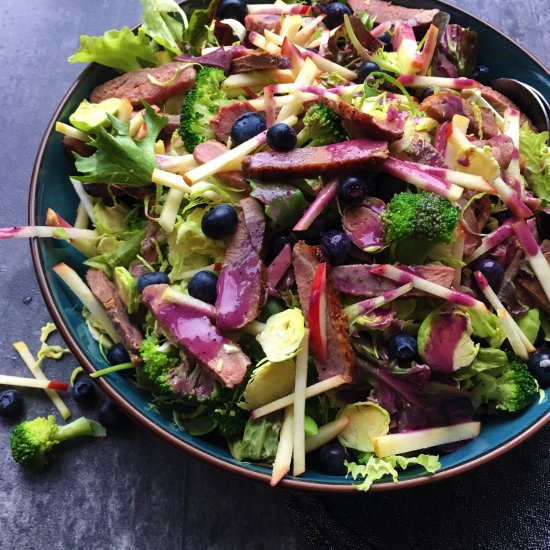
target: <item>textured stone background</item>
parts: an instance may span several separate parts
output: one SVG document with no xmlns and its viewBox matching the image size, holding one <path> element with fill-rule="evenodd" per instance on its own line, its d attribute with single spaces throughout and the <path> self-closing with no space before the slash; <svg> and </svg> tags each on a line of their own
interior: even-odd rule
<svg viewBox="0 0 550 550">
<path fill-rule="evenodd" d="M 210 468 L 187 457 L 131 423 L 124 432 L 112 432 L 105 441 L 71 445 L 67 452 L 59 452 L 57 462 L 41 476 L 26 473 L 15 465 L 8 454 L 9 423 L 0 422 L 0 548 L 28 549 L 157 549 L 291 549 L 303 547 L 290 522 L 280 491 L 257 485 Z M 0 44 L 2 104 L 0 110 L 0 177 L 1 195 L 0 226 L 26 223 L 27 191 L 33 160 L 44 129 L 58 101 L 82 67 L 70 65 L 64 61 L 76 49 L 79 34 L 101 34 L 104 30 L 137 22 L 141 9 L 138 0 L 27 0 L 23 2 L 0 1 L 0 19 L 3 36 Z M 3 297 L 0 318 L 0 372 L 25 375 L 26 371 L 10 344 L 24 338 L 35 353 L 39 329 L 49 318 L 35 281 L 27 241 L 2 242 L 0 261 L 0 282 Z M 514 3 L 495 0 L 454 0 L 456 4 L 505 30 L 549 65 L 550 61 L 548 0 L 530 0 Z M 28 391 L 27 417 L 53 412 L 49 400 L 36 391 Z M 53 378 L 57 371 L 63 379 L 76 365 L 72 358 L 59 365 L 50 365 L 45 369 Z M 77 417 L 78 405 L 66 400 Z M 536 437 L 549 436 L 546 429 Z M 28 305 L 22 300 L 32 298 Z"/>
</svg>

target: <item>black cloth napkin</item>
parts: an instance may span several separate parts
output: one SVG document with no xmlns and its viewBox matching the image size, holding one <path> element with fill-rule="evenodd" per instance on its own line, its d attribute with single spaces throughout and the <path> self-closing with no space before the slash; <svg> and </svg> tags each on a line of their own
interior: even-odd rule
<svg viewBox="0 0 550 550">
<path fill-rule="evenodd" d="M 525 442 L 505 455 L 466 473 L 429 485 L 397 491 L 340 495 L 287 492 L 285 496 L 293 522 L 299 535 L 314 550 L 350 549 L 375 550 L 471 550 L 475 549 L 492 550 L 536 550 L 550 548 L 550 425 Z"/>
</svg>

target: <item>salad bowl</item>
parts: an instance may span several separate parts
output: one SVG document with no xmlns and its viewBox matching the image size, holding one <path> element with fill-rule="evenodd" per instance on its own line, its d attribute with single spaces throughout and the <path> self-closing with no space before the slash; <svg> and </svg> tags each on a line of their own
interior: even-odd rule
<svg viewBox="0 0 550 550">
<path fill-rule="evenodd" d="M 115 76 L 112 70 L 93 64 L 84 70 L 62 99 L 47 128 L 36 158 L 30 187 L 28 212 L 30 225 L 44 225 L 47 209 L 54 207 L 61 216 L 69 218 L 78 205 L 78 196 L 67 188 L 67 176 L 74 167 L 62 148 L 62 136 L 54 132 L 55 120 L 67 121 L 69 116 L 96 86 Z M 436 474 L 428 475 L 413 467 L 401 473 L 397 484 L 383 480 L 374 484 L 370 490 L 377 491 L 397 489 L 433 482 L 469 470 L 503 454 L 529 437 L 550 421 L 550 402 L 545 395 L 520 414 L 490 418 L 484 421 L 480 436 L 452 453 L 441 457 L 441 468 Z M 269 482 L 271 469 L 258 465 L 239 462 L 232 457 L 226 447 L 211 441 L 191 436 L 174 424 L 170 413 L 150 406 L 150 393 L 139 389 L 120 373 L 114 372 L 96 380 L 100 387 L 128 416 L 159 437 L 197 459 L 230 472 L 263 482 Z M 62 262 L 81 268 L 77 270 L 82 277 L 85 269 L 77 252 L 61 241 L 32 239 L 31 252 L 40 288 L 50 313 L 62 336 L 77 360 L 87 372 L 91 373 L 109 366 L 82 318 L 79 302 L 55 275 L 52 268 Z M 422 6 L 428 8 L 438 8 L 450 14 L 452 21 L 477 31 L 481 45 L 479 62 L 490 67 L 492 75 L 503 78 L 514 78 L 533 87 L 546 97 L 550 97 L 550 75 L 547 69 L 527 52 L 497 30 L 461 10 L 437 0 L 424 0 Z M 283 487 L 317 491 L 350 492 L 355 490 L 353 480 L 324 474 L 314 470 L 309 470 L 299 478 L 287 477 L 280 482 Z M 197 0 L 181 3 L 187 13 L 202 6 Z M 401 0 L 402 5 L 412 4 Z"/>
</svg>

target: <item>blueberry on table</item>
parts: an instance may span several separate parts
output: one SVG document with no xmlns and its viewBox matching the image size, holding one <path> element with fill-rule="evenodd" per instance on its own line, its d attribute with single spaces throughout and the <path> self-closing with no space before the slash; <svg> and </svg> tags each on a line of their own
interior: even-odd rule
<svg viewBox="0 0 550 550">
<path fill-rule="evenodd" d="M 92 405 L 94 401 L 96 396 L 96 392 L 94 384 L 89 380 L 78 380 L 71 389 L 71 393 L 74 400 L 81 405 L 86 406 Z"/>
<path fill-rule="evenodd" d="M 231 138 L 233 143 L 239 144 L 245 142 L 263 132 L 266 128 L 265 120 L 258 112 L 249 112 L 243 114 L 235 121 L 231 130 Z"/>
<path fill-rule="evenodd" d="M 138 292 L 142 293 L 144 289 L 148 286 L 158 284 L 169 284 L 170 281 L 166 273 L 162 272 L 153 272 L 142 275 L 138 280 L 137 283 Z"/>
<path fill-rule="evenodd" d="M 488 282 L 490 287 L 497 293 L 502 284 L 504 276 L 504 270 L 500 264 L 491 258 L 485 258 L 474 263 L 472 266 L 472 271 L 480 271 L 484 275 Z"/>
<path fill-rule="evenodd" d="M 195 274 L 191 279 L 188 285 L 188 291 L 191 296 L 210 304 L 215 304 L 217 296 L 217 288 L 218 276 L 210 270 L 203 270 Z"/>
<path fill-rule="evenodd" d="M 297 141 L 297 135 L 294 129 L 285 123 L 277 123 L 268 129 L 266 136 L 267 143 L 274 151 L 286 152 L 295 148 Z"/>
<path fill-rule="evenodd" d="M 330 230 L 323 234 L 321 241 L 321 246 L 328 257 L 331 264 L 336 265 L 342 264 L 347 258 L 351 250 L 351 242 L 345 231 L 335 230 Z"/>
<path fill-rule="evenodd" d="M 215 239 L 221 239 L 233 234 L 237 226 L 238 218 L 236 210 L 230 204 L 220 204 L 209 210 L 203 217 L 201 224 L 202 231 L 208 238 Z"/>
<path fill-rule="evenodd" d="M 221 0 L 218 8 L 216 14 L 216 18 L 221 20 L 224 19 L 234 19 L 244 24 L 244 19 L 248 12 L 247 3 L 243 0 Z"/>
<path fill-rule="evenodd" d="M 23 408 L 23 399 L 20 393 L 16 390 L 10 389 L 12 390 L 7 390 L 0 393 L 0 417 L 9 418 L 15 418 L 19 416 L 22 412 Z"/>
<path fill-rule="evenodd" d="M 112 345 L 107 352 L 107 359 L 111 365 L 116 365 L 130 362 L 130 358 L 128 353 L 125 347 L 121 343 L 117 343 Z"/>
<path fill-rule="evenodd" d="M 115 428 L 119 427 L 124 424 L 127 418 L 117 405 L 116 405 L 111 401 L 105 401 L 100 407 L 98 411 L 97 418 L 100 423 L 104 426 L 108 428 Z"/>
<path fill-rule="evenodd" d="M 323 22 L 328 29 L 333 29 L 343 24 L 344 20 L 344 15 L 352 16 L 352 11 L 347 5 L 340 2 L 335 2 L 328 5 L 325 11 L 326 17 Z"/>
<path fill-rule="evenodd" d="M 338 198 L 343 203 L 351 205 L 360 205 L 367 196 L 374 191 L 375 187 L 374 179 L 370 178 L 366 179 L 351 176 L 346 178 L 341 181 L 338 190 Z"/>
<path fill-rule="evenodd" d="M 410 335 L 403 333 L 398 333 L 390 338 L 388 342 L 388 352 L 391 359 L 396 359 L 400 362 L 412 362 L 417 356 L 418 351 L 416 338 Z"/>
<path fill-rule="evenodd" d="M 538 381 L 541 387 L 545 387 L 550 386 L 550 350 L 542 348 L 531 355 L 528 361 L 528 368 L 533 377 Z"/>
<path fill-rule="evenodd" d="M 357 71 L 357 82 L 364 82 L 365 80 L 371 73 L 381 71 L 379 65 L 374 62 L 370 61 L 366 61 L 361 63 Z"/>
<path fill-rule="evenodd" d="M 349 457 L 347 450 L 339 442 L 334 441 L 326 444 L 320 448 L 318 452 L 319 466 L 324 473 L 341 476 L 347 474 L 347 468 L 344 463 Z"/>
<path fill-rule="evenodd" d="M 479 65 L 474 68 L 472 72 L 472 78 L 480 82 L 481 83 L 487 83 L 489 78 L 490 70 L 487 66 L 483 65 Z"/>
</svg>

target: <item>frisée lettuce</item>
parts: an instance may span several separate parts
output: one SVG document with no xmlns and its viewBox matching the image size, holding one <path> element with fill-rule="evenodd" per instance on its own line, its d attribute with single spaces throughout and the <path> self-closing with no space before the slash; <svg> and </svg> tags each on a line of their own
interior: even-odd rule
<svg viewBox="0 0 550 550">
<path fill-rule="evenodd" d="M 150 40 L 142 26 L 136 34 L 128 27 L 124 27 L 120 30 L 110 30 L 98 37 L 82 35 L 80 39 L 80 46 L 77 52 L 68 58 L 69 63 L 85 62 L 83 63 L 95 62 L 124 72 L 136 70 L 147 67 L 152 67 L 156 65 L 156 59 L 155 54 L 157 47 L 154 42 Z"/>
<path fill-rule="evenodd" d="M 147 132 L 145 138 L 140 141 L 134 140 L 129 134 L 129 124 L 122 123 L 112 115 L 108 115 L 114 131 L 113 135 L 102 127 L 97 127 L 97 136 L 89 143 L 98 150 L 91 157 L 83 157 L 75 153 L 75 165 L 78 171 L 84 175 L 74 176 L 74 179 L 84 182 L 99 182 L 121 184 L 132 187 L 150 185 L 153 171 L 157 166 L 154 145 L 160 132 L 167 124 L 167 117 L 158 115 L 152 107 L 144 101 L 141 101 L 146 111 L 144 116 Z"/>
<path fill-rule="evenodd" d="M 441 465 L 439 461 L 439 456 L 433 455 L 421 454 L 415 457 L 406 457 L 397 455 L 380 458 L 371 453 L 364 453 L 359 457 L 357 462 L 345 462 L 348 471 L 347 476 L 351 476 L 355 480 L 361 480 L 355 487 L 361 491 L 368 491 L 373 483 L 387 475 L 391 476 L 393 483 L 398 483 L 399 469 L 404 470 L 413 465 L 417 465 L 422 467 L 429 473 L 434 473 L 440 469 Z"/>
<path fill-rule="evenodd" d="M 537 133 L 532 131 L 526 122 L 520 127 L 520 154 L 525 157 L 525 170 L 524 174 L 528 184 L 535 194 L 546 201 L 550 201 L 550 151 L 548 147 L 549 132 L 543 132 Z"/>
</svg>

